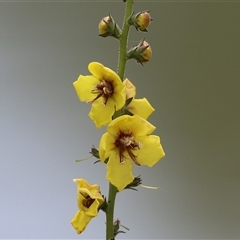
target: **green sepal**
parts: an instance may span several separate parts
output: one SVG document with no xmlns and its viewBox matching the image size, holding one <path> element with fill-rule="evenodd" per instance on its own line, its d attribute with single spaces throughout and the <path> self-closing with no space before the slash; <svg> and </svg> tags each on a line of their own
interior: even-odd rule
<svg viewBox="0 0 240 240">
<path fill-rule="evenodd" d="M 128 106 L 131 102 L 133 99 L 133 97 L 129 98 L 128 98 L 125 103 L 125 106 Z"/>
<path fill-rule="evenodd" d="M 99 155 L 99 151 L 93 146 L 91 149 L 90 155 L 91 153 L 95 158 L 100 159 Z"/>
<path fill-rule="evenodd" d="M 133 181 L 126 186 L 125 189 L 129 189 L 137 191 L 136 187 L 137 187 L 142 183 L 142 179 L 141 179 L 140 175 L 136 177 L 135 177 Z"/>
<path fill-rule="evenodd" d="M 142 39 L 139 43 L 138 45 L 132 47 L 127 53 L 128 60 L 129 59 L 133 59 L 137 60 L 137 62 L 143 65 L 142 63 L 150 61 L 146 59 L 142 56 L 142 54 L 149 46 L 150 45 L 143 46 L 143 43 L 145 39 Z"/>
<path fill-rule="evenodd" d="M 104 200 L 104 201 L 99 208 L 99 210 L 101 210 L 106 213 L 108 205 L 106 198 L 106 197 L 103 196 Z"/>
</svg>

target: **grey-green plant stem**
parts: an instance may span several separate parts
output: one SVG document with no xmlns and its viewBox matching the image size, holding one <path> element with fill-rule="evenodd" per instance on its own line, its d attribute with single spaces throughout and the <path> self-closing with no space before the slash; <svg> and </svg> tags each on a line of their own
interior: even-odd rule
<svg viewBox="0 0 240 240">
<path fill-rule="evenodd" d="M 114 238 L 114 229 L 113 225 L 114 219 L 114 210 L 115 200 L 117 192 L 117 188 L 109 182 L 109 186 L 108 201 L 108 206 L 106 212 L 106 225 L 107 223 L 106 230 L 106 240 L 108 240 L 112 238 Z"/>
<path fill-rule="evenodd" d="M 127 59 L 128 61 L 127 54 L 127 48 L 128 38 L 130 26 L 128 23 L 128 20 L 132 13 L 133 5 L 133 0 L 127 0 L 126 3 L 125 14 L 123 24 L 122 33 L 119 40 L 120 42 L 119 50 L 118 65 L 118 74 L 122 81 L 123 81 L 126 65 Z"/>
<path fill-rule="evenodd" d="M 123 23 L 122 33 L 119 39 L 120 44 L 119 49 L 118 64 L 117 73 L 123 82 L 126 65 L 127 59 L 127 49 L 128 37 L 130 26 L 128 23 L 128 19 L 131 15 L 133 10 L 133 0 L 127 0 L 126 2 L 125 13 Z M 116 187 L 114 186 L 109 182 L 108 202 L 108 206 L 106 212 L 106 240 L 111 240 L 109 239 L 114 238 L 114 229 L 113 225 L 114 221 L 114 208 L 116 195 L 118 191 Z M 114 118 L 118 117 L 118 116 L 122 115 L 120 110 L 120 112 L 116 112 L 113 117 Z"/>
</svg>

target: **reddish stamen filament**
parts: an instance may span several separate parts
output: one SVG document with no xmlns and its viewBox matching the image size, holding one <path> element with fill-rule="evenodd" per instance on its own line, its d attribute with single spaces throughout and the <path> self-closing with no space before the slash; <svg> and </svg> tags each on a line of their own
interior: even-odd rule
<svg viewBox="0 0 240 240">
<path fill-rule="evenodd" d="M 121 131 L 120 131 L 118 135 L 118 137 L 115 142 L 115 145 L 119 150 L 120 163 L 122 164 L 125 162 L 124 158 L 125 160 L 124 152 L 126 151 L 130 157 L 136 165 L 140 166 L 140 164 L 137 160 L 137 156 L 131 151 L 133 150 L 140 149 L 140 143 L 137 143 L 134 139 L 134 137 L 132 133 L 125 133 Z"/>
<path fill-rule="evenodd" d="M 88 195 L 85 196 L 84 194 L 80 192 L 80 194 L 84 197 L 83 201 L 83 205 L 88 208 L 91 206 L 94 201 L 94 199 L 93 199 Z"/>
<path fill-rule="evenodd" d="M 93 94 L 97 94 L 97 95 L 93 100 L 89 101 L 88 102 L 88 103 L 92 103 L 99 98 L 102 97 L 104 98 L 104 100 L 103 104 L 106 105 L 109 98 L 113 95 L 114 91 L 113 85 L 111 81 L 103 79 L 100 84 L 99 84 L 91 91 Z"/>
</svg>

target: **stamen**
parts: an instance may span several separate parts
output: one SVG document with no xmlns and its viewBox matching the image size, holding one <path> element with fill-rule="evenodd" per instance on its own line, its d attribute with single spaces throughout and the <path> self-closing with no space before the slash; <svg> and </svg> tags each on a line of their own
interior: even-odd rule
<svg viewBox="0 0 240 240">
<path fill-rule="evenodd" d="M 140 164 L 137 160 L 137 156 L 131 151 L 133 150 L 140 149 L 140 143 L 135 142 L 134 137 L 132 134 L 133 133 L 125 133 L 121 131 L 120 131 L 118 135 L 118 137 L 115 142 L 115 146 L 119 149 L 119 154 L 120 162 L 122 165 L 125 161 L 125 157 L 126 158 L 124 155 L 125 150 L 136 165 L 140 166 Z"/>
<path fill-rule="evenodd" d="M 84 198 L 82 202 L 85 207 L 89 208 L 92 204 L 94 201 L 94 199 L 93 199 L 88 195 L 85 196 L 83 193 L 79 192 L 85 199 Z"/>
<path fill-rule="evenodd" d="M 92 103 L 99 98 L 102 97 L 104 98 L 103 105 L 106 105 L 109 98 L 110 97 L 113 95 L 114 91 L 113 85 L 111 81 L 103 79 L 96 87 L 92 89 L 91 93 L 96 94 L 98 95 L 92 100 L 86 102 L 88 103 Z"/>
</svg>

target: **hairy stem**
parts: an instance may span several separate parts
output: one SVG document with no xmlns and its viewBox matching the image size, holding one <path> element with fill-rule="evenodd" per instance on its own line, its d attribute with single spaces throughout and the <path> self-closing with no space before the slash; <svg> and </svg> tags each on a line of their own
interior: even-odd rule
<svg viewBox="0 0 240 240">
<path fill-rule="evenodd" d="M 119 54 L 118 63 L 118 73 L 119 77 L 123 80 L 126 66 L 127 58 L 127 47 L 128 37 L 130 26 L 128 23 L 128 18 L 131 16 L 133 7 L 133 0 L 127 0 L 126 3 L 125 14 L 124 18 L 123 25 L 122 33 L 119 40 L 120 40 Z"/>
<path fill-rule="evenodd" d="M 133 4 L 133 0 L 127 0 L 126 3 L 125 13 L 124 17 L 122 33 L 119 40 L 120 44 L 119 48 L 118 65 L 118 69 L 117 73 L 123 82 L 126 65 L 127 59 L 127 47 L 128 37 L 130 26 L 128 23 L 128 18 L 131 16 L 132 12 Z M 108 206 L 106 212 L 106 240 L 110 240 L 110 239 L 114 238 L 114 225 L 113 227 L 114 219 L 114 208 L 116 195 L 118 191 L 116 187 L 109 182 L 108 204 Z M 118 111 L 114 113 L 113 120 L 117 117 L 122 115 L 122 114 L 121 110 Z"/>
<path fill-rule="evenodd" d="M 106 233 L 106 240 L 108 240 L 112 238 L 114 238 L 114 230 L 113 226 L 114 218 L 114 210 L 115 200 L 117 192 L 117 188 L 114 186 L 109 182 L 109 186 L 108 201 L 108 206 L 106 212 L 106 220 L 107 224 Z"/>
</svg>

